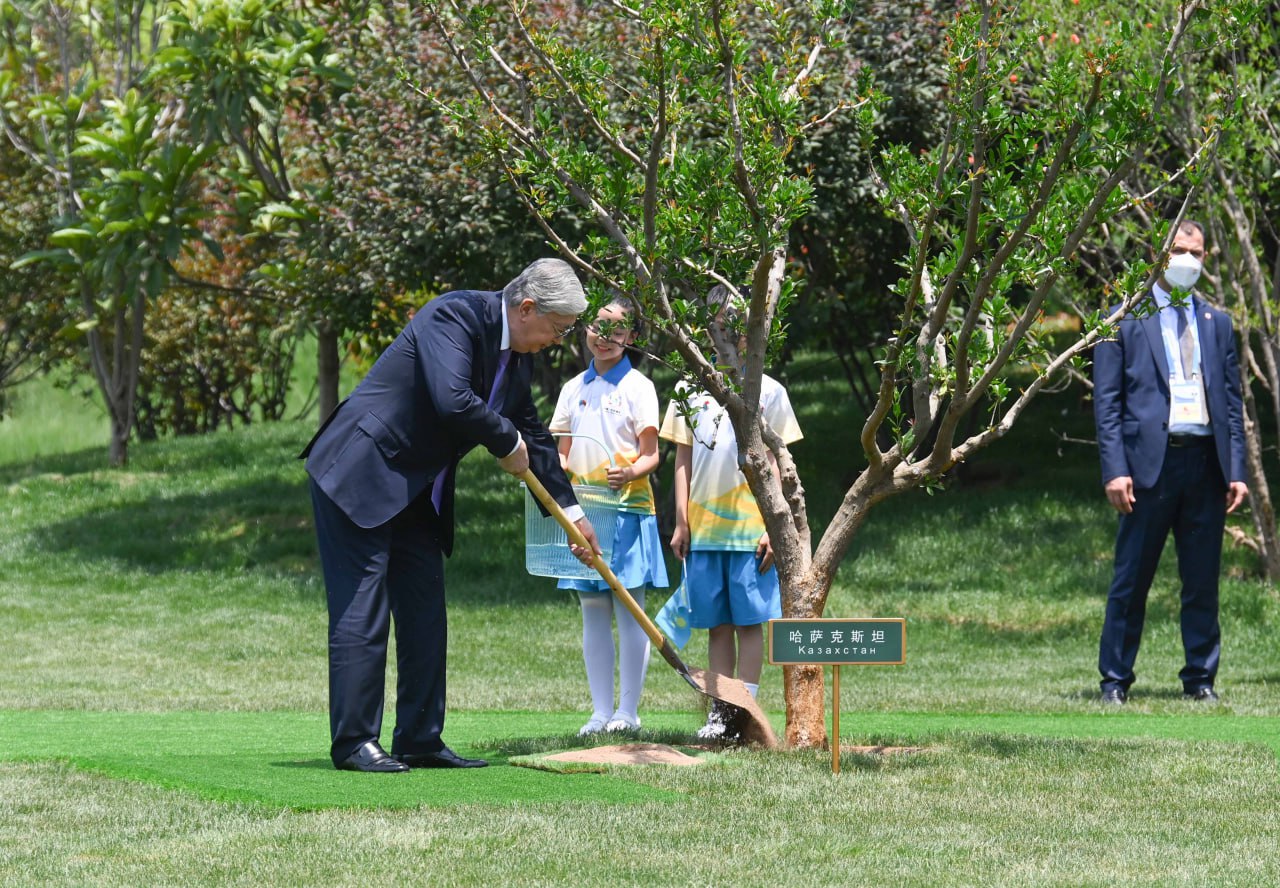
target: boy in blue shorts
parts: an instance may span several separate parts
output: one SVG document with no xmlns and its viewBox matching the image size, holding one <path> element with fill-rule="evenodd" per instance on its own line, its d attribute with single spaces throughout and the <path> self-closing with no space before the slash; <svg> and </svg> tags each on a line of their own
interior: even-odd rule
<svg viewBox="0 0 1280 888">
<path fill-rule="evenodd" d="M 757 504 L 738 465 L 738 450 L 733 427 L 723 408 L 710 395 L 681 384 L 665 415 L 660 437 L 676 444 L 674 491 L 677 523 L 670 543 L 674 554 L 685 562 L 692 627 L 709 629 L 709 671 L 740 679 L 753 695 L 757 694 L 763 662 L 764 622 L 781 617 L 779 584 L 769 539 Z M 761 414 L 788 445 L 803 438 L 787 394 L 782 385 L 765 374 L 761 387 Z M 704 739 L 725 738 L 726 722 L 719 707 L 714 706 L 698 736 Z"/>
</svg>

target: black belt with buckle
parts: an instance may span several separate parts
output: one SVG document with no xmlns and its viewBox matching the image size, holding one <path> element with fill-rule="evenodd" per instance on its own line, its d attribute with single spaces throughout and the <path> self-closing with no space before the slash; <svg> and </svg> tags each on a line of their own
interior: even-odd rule
<svg viewBox="0 0 1280 888">
<path fill-rule="evenodd" d="M 1213 439 L 1212 435 L 1174 434 L 1170 434 L 1168 438 L 1168 443 L 1170 447 L 1177 447 L 1181 448 L 1206 446 L 1212 443 Z"/>
</svg>

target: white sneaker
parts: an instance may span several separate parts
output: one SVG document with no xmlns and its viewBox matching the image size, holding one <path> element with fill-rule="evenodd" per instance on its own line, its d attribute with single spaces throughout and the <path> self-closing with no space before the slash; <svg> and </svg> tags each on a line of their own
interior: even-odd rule
<svg viewBox="0 0 1280 888">
<path fill-rule="evenodd" d="M 613 716 L 605 726 L 604 730 L 610 733 L 632 731 L 637 731 L 640 727 L 640 721 L 638 717 L 633 717 L 621 712 L 615 712 Z"/>
<path fill-rule="evenodd" d="M 722 739 L 726 730 L 726 724 L 721 720 L 719 712 L 713 708 L 709 715 L 706 723 L 698 730 L 696 736 L 700 739 L 709 740 Z"/>
<path fill-rule="evenodd" d="M 589 721 L 579 729 L 578 736 L 584 736 L 604 732 L 608 723 L 603 716 L 593 715 Z"/>
</svg>

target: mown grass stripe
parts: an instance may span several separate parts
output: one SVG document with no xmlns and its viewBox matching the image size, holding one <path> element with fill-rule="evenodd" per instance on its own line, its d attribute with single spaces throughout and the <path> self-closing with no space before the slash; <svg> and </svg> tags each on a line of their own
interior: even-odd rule
<svg viewBox="0 0 1280 888">
<path fill-rule="evenodd" d="M 673 795 L 622 774 L 594 775 L 555 774 L 507 766 L 507 757 L 520 754 L 531 744 L 547 749 L 578 746 L 573 736 L 580 714 L 529 712 L 462 712 L 451 715 L 446 735 L 459 752 L 490 757 L 492 767 L 470 772 L 428 771 L 385 777 L 335 772 L 328 761 L 324 714 L 284 712 L 93 712 L 62 710 L 9 710 L 0 719 L 0 760 L 63 760 L 106 775 L 191 792 L 209 800 L 257 803 L 300 810 L 531 804 L 574 801 L 626 804 L 656 800 Z M 845 713 L 843 744 L 920 744 L 956 735 L 1007 735 L 1091 739 L 1150 738 L 1192 742 L 1217 741 L 1264 744 L 1280 755 L 1280 719 L 1199 712 L 1176 717 L 1126 713 L 1059 715 L 904 713 Z M 665 713 L 654 716 L 646 726 L 650 731 L 692 734 L 698 714 Z"/>
</svg>

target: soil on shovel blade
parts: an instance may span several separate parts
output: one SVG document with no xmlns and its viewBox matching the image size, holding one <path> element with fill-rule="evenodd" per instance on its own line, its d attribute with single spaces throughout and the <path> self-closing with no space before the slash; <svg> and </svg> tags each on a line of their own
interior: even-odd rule
<svg viewBox="0 0 1280 888">
<path fill-rule="evenodd" d="M 717 673 L 694 668 L 689 670 L 690 674 L 708 696 L 729 704 L 734 708 L 728 734 L 737 736 L 741 743 L 759 745 L 766 748 L 777 748 L 779 742 L 766 716 L 743 682 Z"/>
</svg>

